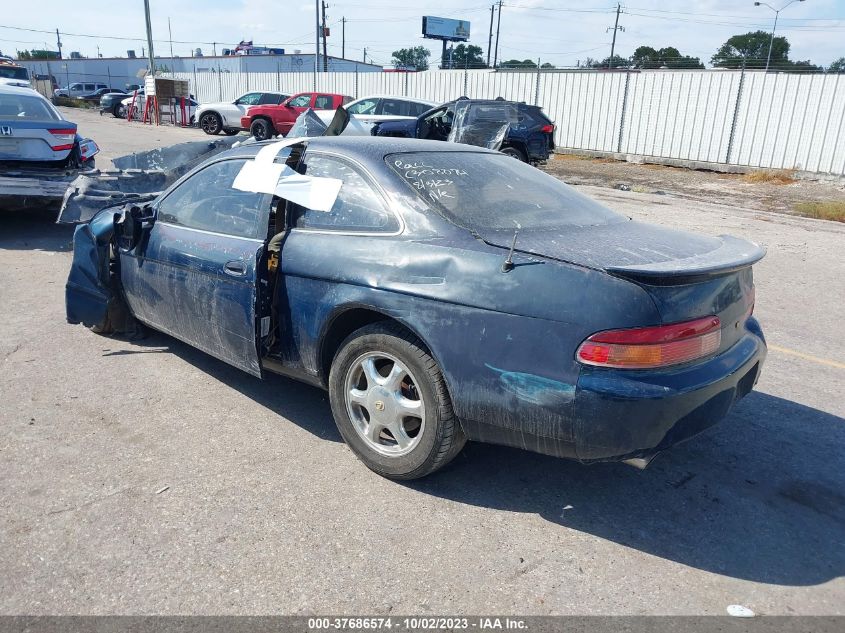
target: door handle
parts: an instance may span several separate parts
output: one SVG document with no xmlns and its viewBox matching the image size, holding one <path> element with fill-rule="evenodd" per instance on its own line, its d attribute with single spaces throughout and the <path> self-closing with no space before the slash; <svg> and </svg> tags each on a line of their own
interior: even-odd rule
<svg viewBox="0 0 845 633">
<path fill-rule="evenodd" d="M 233 260 L 226 263 L 223 268 L 224 273 L 231 276 L 242 276 L 246 275 L 247 269 L 245 262 L 241 260 Z"/>
</svg>

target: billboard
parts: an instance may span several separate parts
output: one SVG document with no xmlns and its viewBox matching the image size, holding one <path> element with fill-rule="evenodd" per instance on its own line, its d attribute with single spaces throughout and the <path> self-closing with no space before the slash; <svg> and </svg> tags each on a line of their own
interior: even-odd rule
<svg viewBox="0 0 845 633">
<path fill-rule="evenodd" d="M 430 16 L 423 16 L 422 21 L 422 34 L 424 37 L 454 41 L 468 41 L 470 37 L 470 22 L 468 21 Z"/>
</svg>

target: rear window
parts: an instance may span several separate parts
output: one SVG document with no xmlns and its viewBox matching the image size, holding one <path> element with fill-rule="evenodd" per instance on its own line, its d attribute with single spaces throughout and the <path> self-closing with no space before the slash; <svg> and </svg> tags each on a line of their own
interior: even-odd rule
<svg viewBox="0 0 845 633">
<path fill-rule="evenodd" d="M 53 109 L 45 100 L 39 97 L 8 94 L 0 94 L 0 119 L 7 120 L 22 120 L 45 121 L 61 120 L 60 116 Z"/>
<path fill-rule="evenodd" d="M 581 194 L 559 180 L 533 167 L 505 155 L 467 152 L 416 152 L 387 155 L 385 160 L 391 169 L 414 190 L 422 200 L 453 223 L 473 231 L 503 230 L 512 232 L 517 223 L 524 230 L 549 230 L 567 227 L 609 224 L 626 220 L 622 216 Z"/>
<path fill-rule="evenodd" d="M 26 68 L 18 67 L 0 66 L 0 78 L 14 79 L 19 80 L 28 80 L 27 72 Z"/>
</svg>

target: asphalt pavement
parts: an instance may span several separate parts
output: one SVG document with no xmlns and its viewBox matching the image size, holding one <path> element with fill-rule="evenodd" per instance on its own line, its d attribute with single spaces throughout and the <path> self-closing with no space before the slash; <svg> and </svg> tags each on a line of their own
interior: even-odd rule
<svg viewBox="0 0 845 633">
<path fill-rule="evenodd" d="M 618 463 L 588 466 L 502 447 L 470 444 L 451 466 L 425 480 L 404 484 L 387 481 L 368 471 L 341 442 L 324 392 L 278 376 L 261 381 L 159 333 L 140 340 L 101 337 L 64 321 L 64 284 L 71 261 L 71 231 L 43 214 L 0 214 L 0 576 L 0 614 L 482 614 L 725 614 L 727 605 L 741 604 L 760 614 L 845 614 L 845 225 L 735 208 L 728 196 L 702 202 L 584 185 L 578 189 L 633 217 L 714 235 L 728 233 L 763 243 L 769 254 L 755 269 L 758 314 L 771 348 L 759 385 L 718 427 L 660 457 L 644 472 Z M 85 112 L 74 119 L 104 147 L 101 160 L 158 144 L 205 137 L 199 131 L 151 128 Z"/>
</svg>

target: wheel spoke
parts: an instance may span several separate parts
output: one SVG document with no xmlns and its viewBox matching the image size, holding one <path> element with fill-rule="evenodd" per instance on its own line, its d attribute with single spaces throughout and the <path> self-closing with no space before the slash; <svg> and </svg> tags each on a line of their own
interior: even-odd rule
<svg viewBox="0 0 845 633">
<path fill-rule="evenodd" d="M 349 398 L 351 402 L 365 408 L 367 400 L 367 391 L 353 388 L 349 392 Z"/>
<path fill-rule="evenodd" d="M 423 418 L 423 411 L 422 402 L 419 400 L 414 400 L 404 397 L 397 398 L 398 412 L 404 417 L 408 417 Z"/>
<path fill-rule="evenodd" d="M 397 422 L 389 426 L 388 429 L 396 442 L 400 449 L 404 449 L 408 447 L 413 440 L 407 433 L 401 423 L 402 422 Z"/>
<path fill-rule="evenodd" d="M 407 371 L 398 361 L 394 363 L 390 373 L 384 381 L 384 386 L 389 389 L 399 391 L 402 380 L 407 374 Z"/>
<path fill-rule="evenodd" d="M 364 430 L 365 436 L 372 442 L 379 445 L 380 441 L 379 436 L 381 432 L 385 427 L 375 421 L 371 421 Z"/>
<path fill-rule="evenodd" d="M 363 361 L 361 365 L 368 384 L 368 389 L 374 387 L 374 386 L 383 384 L 384 378 L 379 374 L 375 364 L 374 358 L 368 357 Z"/>
</svg>

